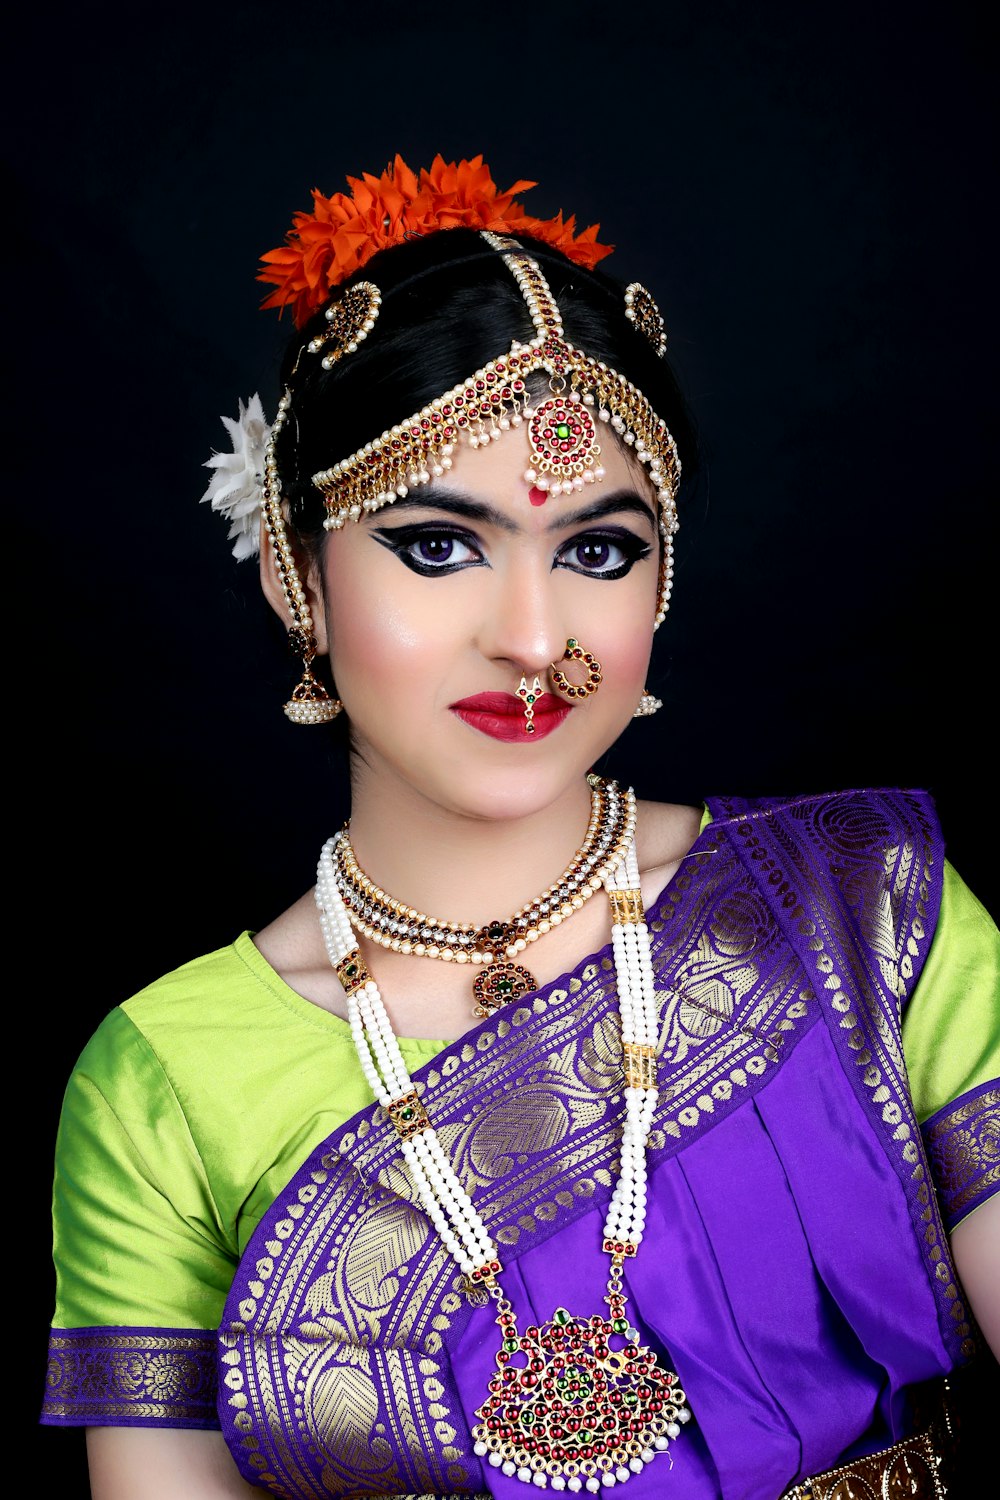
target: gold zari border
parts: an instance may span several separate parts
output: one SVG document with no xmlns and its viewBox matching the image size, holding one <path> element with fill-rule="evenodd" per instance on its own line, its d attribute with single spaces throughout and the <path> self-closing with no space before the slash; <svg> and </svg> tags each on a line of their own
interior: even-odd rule
<svg viewBox="0 0 1000 1500">
<path fill-rule="evenodd" d="M 947 1500 L 948 1490 L 941 1473 L 945 1458 L 937 1441 L 939 1428 L 935 1424 L 921 1432 L 901 1440 L 889 1447 L 806 1479 L 784 1493 L 780 1500 L 870 1500 L 893 1500 L 904 1496 L 911 1500 Z"/>
</svg>

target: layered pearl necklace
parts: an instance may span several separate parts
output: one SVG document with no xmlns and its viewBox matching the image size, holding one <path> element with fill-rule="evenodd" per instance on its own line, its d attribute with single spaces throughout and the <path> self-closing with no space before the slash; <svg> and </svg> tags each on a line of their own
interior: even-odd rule
<svg viewBox="0 0 1000 1500">
<path fill-rule="evenodd" d="M 579 909 L 602 886 L 606 873 L 618 863 L 635 830 L 636 800 L 631 787 L 623 793 L 616 782 L 591 773 L 588 778 L 591 794 L 591 814 L 585 838 L 565 870 L 547 890 L 505 920 L 497 919 L 478 927 L 439 919 L 419 911 L 389 896 L 361 870 L 350 840 L 348 822 L 333 839 L 332 856 L 336 885 L 356 930 L 383 947 L 404 953 L 481 967 L 472 985 L 476 1003 L 473 1014 L 482 1018 L 509 1001 L 538 988 L 534 975 L 516 959 L 526 948 Z"/>
<path fill-rule="evenodd" d="M 508 1476 L 544 1489 L 596 1492 L 627 1481 L 670 1445 L 690 1416 L 676 1374 L 662 1369 L 627 1319 L 623 1263 L 636 1255 L 644 1233 L 646 1194 L 645 1147 L 657 1099 L 656 1066 L 659 1014 L 633 837 L 614 867 L 601 877 L 609 898 L 623 1046 L 625 1116 L 619 1177 L 605 1219 L 601 1249 L 610 1257 L 605 1314 L 581 1316 L 559 1306 L 548 1321 L 519 1333 L 516 1314 L 498 1283 L 503 1267 L 495 1242 L 447 1158 L 405 1063 L 376 984 L 362 959 L 339 887 L 335 836 L 325 843 L 318 864 L 316 899 L 326 950 L 345 992 L 352 1036 L 366 1081 L 396 1130 L 411 1182 L 443 1245 L 463 1269 L 469 1287 L 482 1287 L 496 1305 L 501 1347 L 473 1432 L 475 1453 Z"/>
</svg>

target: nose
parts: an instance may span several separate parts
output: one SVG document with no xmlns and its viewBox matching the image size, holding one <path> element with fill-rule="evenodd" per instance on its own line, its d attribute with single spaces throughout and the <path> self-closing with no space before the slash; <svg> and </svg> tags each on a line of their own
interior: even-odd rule
<svg viewBox="0 0 1000 1500">
<path fill-rule="evenodd" d="M 519 673 L 540 674 L 563 654 L 571 625 L 563 618 L 565 608 L 560 598 L 559 577 L 552 569 L 549 559 L 519 549 L 502 566 L 493 568 L 484 580 L 476 643 L 485 659 L 503 663 Z"/>
</svg>

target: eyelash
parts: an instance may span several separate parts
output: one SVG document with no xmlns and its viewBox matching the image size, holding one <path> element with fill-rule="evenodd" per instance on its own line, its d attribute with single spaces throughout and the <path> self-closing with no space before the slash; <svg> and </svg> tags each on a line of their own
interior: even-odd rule
<svg viewBox="0 0 1000 1500">
<path fill-rule="evenodd" d="M 474 537 L 456 528 L 420 524 L 380 530 L 374 533 L 375 538 L 395 554 L 403 564 L 422 576 L 449 575 L 465 569 L 484 565 L 484 560 Z M 556 566 L 571 551 L 603 544 L 622 553 L 621 561 L 609 568 L 599 569 L 563 562 L 563 566 L 581 575 L 613 580 L 626 576 L 635 563 L 650 556 L 651 547 L 626 529 L 611 528 L 584 531 L 563 544 L 556 555 Z M 450 555 L 437 563 L 416 557 L 415 548 L 434 542 L 457 543 L 475 555 L 455 562 Z"/>
</svg>

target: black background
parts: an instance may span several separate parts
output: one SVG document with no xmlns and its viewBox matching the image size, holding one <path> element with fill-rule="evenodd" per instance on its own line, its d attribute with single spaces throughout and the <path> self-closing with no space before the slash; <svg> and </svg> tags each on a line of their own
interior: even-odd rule
<svg viewBox="0 0 1000 1500">
<path fill-rule="evenodd" d="M 84 1497 L 81 1434 L 37 1429 L 52 1295 L 47 1226 L 52 1144 L 63 1082 L 79 1049 L 104 1012 L 161 972 L 266 921 L 311 884 L 318 847 L 347 813 L 342 782 L 322 730 L 292 727 L 279 710 L 294 678 L 249 564 L 232 561 L 221 520 L 199 502 L 226 416 L 257 389 L 273 413 L 276 362 L 291 322 L 259 310 L 258 255 L 280 242 L 295 210 L 400 152 L 412 167 L 483 152 L 501 189 L 521 176 L 540 184 L 523 198 L 531 213 L 573 212 L 618 248 L 603 268 L 651 287 L 666 317 L 670 352 L 700 422 L 706 468 L 683 508 L 674 603 L 657 643 L 661 714 L 631 726 L 610 766 L 642 794 L 695 802 L 707 791 L 794 792 L 887 783 L 928 787 L 938 800 L 951 858 L 994 914 L 1000 907 L 986 792 L 994 766 L 996 548 L 995 58 L 974 5 L 665 3 L 657 19 L 611 4 L 435 10 L 390 3 L 279 6 L 255 2 L 227 7 L 40 9 L 9 32 L 6 309 L 13 408 L 8 418 L 8 738 L 17 760 L 7 787 L 16 921 L 7 930 L 16 973 L 9 1003 L 11 1075 L 27 1067 L 12 1151 L 26 1163 L 8 1284 L 27 1313 L 21 1421 L 31 1475 Z"/>
</svg>

